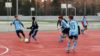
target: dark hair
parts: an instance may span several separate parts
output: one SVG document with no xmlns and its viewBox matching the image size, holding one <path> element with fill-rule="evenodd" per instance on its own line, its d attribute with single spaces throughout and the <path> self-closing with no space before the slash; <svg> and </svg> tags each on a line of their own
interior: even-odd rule
<svg viewBox="0 0 100 56">
<path fill-rule="evenodd" d="M 60 16 L 57 18 L 62 19 L 63 19 L 63 16 Z"/>
<path fill-rule="evenodd" d="M 14 18 L 15 16 L 15 18 L 19 16 L 15 15 Z"/>
<path fill-rule="evenodd" d="M 69 16 L 69 19 L 73 19 L 73 16 Z"/>
<path fill-rule="evenodd" d="M 35 17 L 32 17 L 32 20 L 35 20 Z"/>
</svg>

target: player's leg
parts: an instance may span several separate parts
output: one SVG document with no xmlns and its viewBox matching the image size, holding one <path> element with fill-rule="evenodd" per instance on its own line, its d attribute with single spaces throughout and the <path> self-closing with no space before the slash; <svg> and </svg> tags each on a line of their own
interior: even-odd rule
<svg viewBox="0 0 100 56">
<path fill-rule="evenodd" d="M 64 33 L 61 29 L 60 32 L 61 32 L 59 38 L 59 42 L 63 42 Z"/>
<path fill-rule="evenodd" d="M 35 29 L 32 34 L 32 38 L 36 41 L 38 40 L 34 37 L 37 35 L 38 30 L 36 29 Z"/>
<path fill-rule="evenodd" d="M 69 28 L 67 28 L 62 31 L 63 36 L 62 34 L 59 38 L 59 42 L 63 42 L 64 38 L 66 38 L 69 34 Z"/>
<path fill-rule="evenodd" d="M 85 30 L 87 30 L 87 26 L 88 25 L 84 26 Z"/>
<path fill-rule="evenodd" d="M 78 36 L 72 36 L 74 37 L 73 40 L 72 50 L 75 51 L 75 49 L 77 45 Z"/>
<path fill-rule="evenodd" d="M 59 42 L 63 42 L 63 35 L 60 35 L 59 40 Z"/>
<path fill-rule="evenodd" d="M 25 39 L 25 35 L 23 31 L 24 30 L 20 30 L 20 32 L 23 36 Z"/>
<path fill-rule="evenodd" d="M 29 41 L 30 43 L 30 39 L 33 32 L 33 30 L 31 30 L 29 34 Z"/>
<path fill-rule="evenodd" d="M 22 39 L 20 35 L 20 31 L 18 30 L 16 30 L 16 33 L 20 40 L 21 42 L 22 40 Z"/>
<path fill-rule="evenodd" d="M 69 53 L 70 52 L 71 40 L 74 38 L 71 36 L 70 35 L 68 39 L 67 37 L 67 43 L 66 52 Z"/>
</svg>

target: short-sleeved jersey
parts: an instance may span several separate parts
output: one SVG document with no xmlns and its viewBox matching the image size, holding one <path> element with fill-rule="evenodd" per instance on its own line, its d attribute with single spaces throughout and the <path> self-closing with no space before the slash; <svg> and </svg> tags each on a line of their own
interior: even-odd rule
<svg viewBox="0 0 100 56">
<path fill-rule="evenodd" d="M 77 21 L 73 20 L 72 19 L 69 23 L 70 27 L 69 36 L 78 36 L 78 25 Z"/>
<path fill-rule="evenodd" d="M 38 29 L 38 27 L 39 27 L 37 22 L 35 20 L 33 23 L 32 21 L 32 26 L 30 28 L 31 30 Z"/>
<path fill-rule="evenodd" d="M 87 26 L 87 21 L 85 16 L 84 18 L 83 16 L 82 21 L 83 26 Z"/>
<path fill-rule="evenodd" d="M 12 22 L 12 23 L 15 27 L 16 30 L 21 30 L 22 29 L 22 25 L 23 25 L 21 21 L 19 20 L 14 19 Z"/>
<path fill-rule="evenodd" d="M 67 28 L 69 28 L 69 23 L 65 21 L 65 20 L 64 18 L 61 22 L 61 26 L 62 30 L 63 30 Z"/>
</svg>

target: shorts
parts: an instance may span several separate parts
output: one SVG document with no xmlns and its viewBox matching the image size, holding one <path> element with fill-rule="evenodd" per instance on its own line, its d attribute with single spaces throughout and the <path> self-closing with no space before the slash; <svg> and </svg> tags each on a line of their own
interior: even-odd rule
<svg viewBox="0 0 100 56">
<path fill-rule="evenodd" d="M 76 39 L 77 41 L 78 37 L 79 36 L 77 36 L 71 35 L 73 36 L 69 36 L 69 39 Z"/>
<path fill-rule="evenodd" d="M 65 34 L 69 35 L 69 31 L 70 29 L 69 28 L 65 28 L 62 32 L 64 34 Z"/>
<path fill-rule="evenodd" d="M 86 29 L 87 29 L 87 25 L 83 27 L 85 28 Z"/>
<path fill-rule="evenodd" d="M 36 36 L 36 35 L 38 31 L 38 29 L 34 29 L 30 31 L 29 35 L 31 36 L 32 34 L 33 37 Z"/>
</svg>

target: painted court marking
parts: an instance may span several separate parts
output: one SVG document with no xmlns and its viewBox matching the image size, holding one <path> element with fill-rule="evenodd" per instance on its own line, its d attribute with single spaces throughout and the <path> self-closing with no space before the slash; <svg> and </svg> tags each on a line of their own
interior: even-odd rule
<svg viewBox="0 0 100 56">
<path fill-rule="evenodd" d="M 0 53 L 0 56 L 5 54 L 8 53 L 9 50 L 10 49 L 4 46 L 0 46 L 0 48 L 7 49 L 2 53 Z"/>
<path fill-rule="evenodd" d="M 100 53 L 100 46 L 99 45 L 97 46 L 92 46 L 92 51 L 99 51 Z"/>
</svg>

